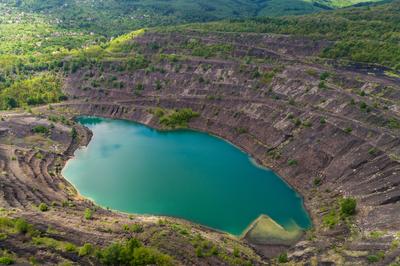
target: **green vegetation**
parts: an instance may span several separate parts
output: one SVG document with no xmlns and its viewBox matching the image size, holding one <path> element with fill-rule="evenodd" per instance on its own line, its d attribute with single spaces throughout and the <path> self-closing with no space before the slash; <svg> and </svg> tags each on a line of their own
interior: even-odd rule
<svg viewBox="0 0 400 266">
<path fill-rule="evenodd" d="M 369 236 L 374 239 L 378 239 L 385 235 L 384 232 L 380 231 L 374 231 L 370 232 Z"/>
<path fill-rule="evenodd" d="M 279 255 L 278 258 L 278 262 L 281 263 L 286 263 L 288 262 L 288 258 L 287 253 L 283 253 Z"/>
<path fill-rule="evenodd" d="M 198 40 L 194 39 L 190 39 L 184 48 L 190 49 L 193 56 L 205 57 L 206 58 L 217 56 L 225 56 L 229 54 L 233 51 L 233 46 L 229 44 L 209 44 L 207 45 L 202 43 Z"/>
<path fill-rule="evenodd" d="M 30 227 L 30 226 L 24 219 L 18 218 L 15 222 L 15 228 L 18 233 L 25 234 L 29 231 Z"/>
<path fill-rule="evenodd" d="M 139 233 L 143 232 L 143 226 L 140 224 L 134 224 L 132 225 L 130 230 L 135 233 Z"/>
<path fill-rule="evenodd" d="M 81 247 L 79 249 L 78 255 L 82 257 L 83 256 L 91 255 L 94 251 L 94 249 L 93 245 L 89 243 L 86 243 Z"/>
<path fill-rule="evenodd" d="M 6 217 L 0 217 L 0 234 L 3 236 L 1 237 L 5 239 L 7 238 L 7 234 L 21 234 L 36 235 L 37 233 L 30 224 L 26 222 L 23 218 L 19 218 L 15 219 Z"/>
<path fill-rule="evenodd" d="M 172 110 L 173 111 L 167 110 L 157 109 L 153 111 L 156 116 L 159 117 L 159 121 L 162 126 L 169 128 L 182 128 L 187 127 L 187 125 L 191 119 L 199 116 L 199 113 L 192 111 L 192 109 L 188 108 L 182 108 L 184 109 Z"/>
<path fill-rule="evenodd" d="M 287 162 L 288 165 L 291 166 L 296 166 L 298 163 L 298 161 L 294 159 L 289 159 Z"/>
<path fill-rule="evenodd" d="M 47 25 L 40 15 L 45 14 L 59 29 L 79 29 L 87 33 L 91 32 L 108 37 L 119 35 L 138 28 L 165 25 L 171 25 L 192 22 L 202 22 L 227 18 L 234 18 L 273 15 L 305 14 L 327 9 L 348 6 L 363 2 L 373 2 L 378 0 L 311 0 L 307 1 L 297 0 L 281 0 L 259 1 L 244 0 L 240 1 L 228 0 L 222 0 L 203 2 L 199 2 L 195 0 L 172 0 L 168 1 L 154 0 L 120 1 L 107 0 L 90 2 L 74 0 L 64 0 L 61 5 L 58 1 L 27 0 L 9 0 L 2 3 L 9 3 L 5 7 L 6 15 L 12 12 L 23 12 L 34 15 L 35 20 L 42 29 L 46 29 Z M 66 35 L 71 43 L 76 41 L 77 35 Z"/>
<path fill-rule="evenodd" d="M 322 184 L 322 180 L 319 178 L 315 178 L 313 181 L 314 186 L 318 187 L 319 186 Z"/>
<path fill-rule="evenodd" d="M 66 252 L 75 252 L 77 251 L 77 247 L 71 243 L 54 239 L 55 238 L 45 237 L 33 237 L 32 239 L 32 243 L 35 245 L 44 247 L 51 248 L 61 251 Z"/>
<path fill-rule="evenodd" d="M 323 72 L 320 76 L 320 80 L 323 81 L 327 79 L 330 75 L 330 73 L 328 72 Z"/>
<path fill-rule="evenodd" d="M 14 260 L 11 258 L 7 256 L 4 256 L 0 257 L 0 265 L 9 265 L 14 264 Z"/>
<path fill-rule="evenodd" d="M 43 212 L 49 211 L 47 210 L 49 209 L 47 204 L 45 203 L 40 203 L 38 207 L 39 210 Z"/>
<path fill-rule="evenodd" d="M 218 255 L 219 252 L 218 251 L 217 247 L 211 242 L 202 238 L 200 235 L 197 235 L 192 241 L 193 245 L 195 249 L 196 255 L 198 257 L 209 257 L 214 255 Z"/>
<path fill-rule="evenodd" d="M 377 253 L 368 255 L 367 257 L 367 261 L 370 263 L 375 263 L 383 259 L 384 257 L 385 256 L 383 251 L 378 251 Z"/>
<path fill-rule="evenodd" d="M 17 80 L 12 83 L 9 86 L 3 85 L 4 88 L 1 91 L 1 84 L 0 87 L 0 109 L 8 109 L 18 107 L 23 107 L 33 105 L 43 104 L 57 102 L 62 99 L 64 96 L 61 91 L 61 83 L 60 79 L 52 74 L 48 73 L 44 73 L 42 74 L 38 74 L 26 79 L 21 80 Z M 1 81 L 1 75 L 0 77 L 0 83 Z"/>
<path fill-rule="evenodd" d="M 352 132 L 352 128 L 351 127 L 347 127 L 343 130 L 347 133 L 351 133 Z"/>
<path fill-rule="evenodd" d="M 340 210 L 342 215 L 346 216 L 350 216 L 355 214 L 356 213 L 356 209 L 357 203 L 355 199 L 353 198 L 345 198 L 340 201 Z"/>
<path fill-rule="evenodd" d="M 387 122 L 387 124 L 388 128 L 395 129 L 400 129 L 400 121 L 395 118 L 391 117 L 393 118 L 389 118 Z"/>
<path fill-rule="evenodd" d="M 93 218 L 93 214 L 91 209 L 87 208 L 86 207 L 84 214 L 84 218 L 87 220 L 91 220 Z"/>
<path fill-rule="evenodd" d="M 243 134 L 248 133 L 248 129 L 243 127 L 239 127 L 235 128 L 235 129 L 238 134 Z"/>
<path fill-rule="evenodd" d="M 369 149 L 368 152 L 370 155 L 376 155 L 377 151 L 378 152 L 377 148 L 373 147 Z"/>
<path fill-rule="evenodd" d="M 72 139 L 76 139 L 78 137 L 78 133 L 75 127 L 74 126 L 71 130 L 71 135 Z"/>
<path fill-rule="evenodd" d="M 330 210 L 324 215 L 322 219 L 323 223 L 326 227 L 331 228 L 335 227 L 340 221 L 343 221 L 347 223 L 349 222 L 352 216 L 356 214 L 356 209 L 357 203 L 355 199 L 350 197 L 349 198 L 345 198 L 341 199 L 334 203 L 334 206 L 331 206 Z"/>
<path fill-rule="evenodd" d="M 47 134 L 49 133 L 49 129 L 45 126 L 41 125 L 36 125 L 38 126 L 34 126 L 32 130 L 34 133 L 43 134 Z"/>
<path fill-rule="evenodd" d="M 332 228 L 337 225 L 339 221 L 339 217 L 337 211 L 334 209 L 328 212 L 328 213 L 324 215 L 322 220 L 324 225 L 329 228 Z"/>
<path fill-rule="evenodd" d="M 302 36 L 308 36 L 315 39 L 324 39 L 334 41 L 333 45 L 327 48 L 322 52 L 321 56 L 326 58 L 345 59 L 361 62 L 376 63 L 391 67 L 400 70 L 400 46 L 398 33 L 400 29 L 400 17 L 397 15 L 400 10 L 400 1 L 393 1 L 392 3 L 371 7 L 367 6 L 319 13 L 314 15 L 275 18 L 271 17 L 267 18 L 258 18 L 243 20 L 234 20 L 227 22 L 215 22 L 204 24 L 197 24 L 181 27 L 206 31 L 237 32 L 250 32 L 286 34 Z M 329 74 L 324 74 L 320 76 L 322 81 L 328 78 Z"/>
<path fill-rule="evenodd" d="M 158 251 L 154 249 L 145 247 L 136 239 L 131 239 L 127 241 L 122 243 L 115 243 L 103 249 L 96 252 L 96 256 L 102 264 L 109 265 L 174 265 L 173 260 L 170 256 L 163 254 Z"/>
<path fill-rule="evenodd" d="M 103 68 L 103 62 L 117 58 L 120 63 L 116 70 L 150 69 L 149 60 L 139 53 L 131 53 L 128 57 L 120 55 L 132 52 L 136 45 L 129 40 L 145 32 L 140 30 L 123 35 L 107 42 L 110 37 L 146 26 L 158 26 L 176 24 L 184 22 L 208 21 L 223 18 L 242 18 L 248 16 L 274 14 L 303 14 L 333 7 L 349 6 L 361 0 L 337 0 L 333 1 L 319 0 L 302 1 L 298 0 L 244 1 L 220 0 L 205 4 L 192 0 L 187 1 L 175 0 L 164 2 L 156 0 L 121 1 L 117 2 L 110 0 L 90 2 L 71 0 L 65 0 L 63 6 L 53 2 L 34 0 L 9 0 L 0 4 L 0 12 L 5 15 L 0 19 L 0 109 L 7 109 L 52 103 L 67 99 L 61 90 L 64 77 L 84 66 L 93 65 Z M 205 24 L 195 24 L 172 28 L 209 31 L 258 32 L 279 33 L 310 36 L 311 38 L 332 40 L 336 43 L 324 50 L 321 56 L 328 58 L 348 59 L 358 61 L 378 63 L 395 68 L 399 68 L 400 51 L 397 33 L 399 29 L 399 20 L 397 14 L 400 4 L 396 1 L 390 4 L 326 12 L 320 14 L 296 17 L 243 19 Z M 190 51 L 192 55 L 204 57 L 217 56 L 229 56 L 234 48 L 229 44 L 205 44 L 198 40 L 192 39 L 181 47 Z M 92 86 L 97 87 L 102 83 L 114 88 L 122 88 L 126 85 L 122 81 L 114 80 L 110 81 L 92 80 Z M 256 72 L 262 83 L 269 83 L 275 76 L 276 70 L 263 73 Z M 330 77 L 330 73 L 322 73 L 320 87 L 325 88 L 324 80 Z M 165 59 L 177 61 L 179 56 L 165 55 Z M 163 83 L 158 80 L 155 85 L 155 89 L 163 89 Z M 143 88 L 139 86 L 134 90 L 138 96 Z M 157 44 L 152 44 L 152 49 L 161 49 Z M 389 128 L 398 125 L 388 121 Z M 392 76 L 397 74 L 393 71 L 387 71 Z"/>
<path fill-rule="evenodd" d="M 88 256 L 90 260 L 94 260 L 95 264 L 101 263 L 105 265 L 175 265 L 174 261 L 171 257 L 160 252 L 155 249 L 146 247 L 141 244 L 139 240 L 133 239 L 126 241 L 112 244 L 102 249 L 94 246 L 90 243 L 85 243 L 83 246 L 79 247 L 70 242 L 46 236 L 49 233 L 36 230 L 32 225 L 27 223 L 24 219 L 18 218 L 0 217 L 0 233 L 5 235 L 8 234 L 26 234 L 23 241 L 27 244 L 31 244 L 49 250 L 54 250 L 76 254 L 82 257 Z M 0 264 L 5 265 L 14 264 L 14 256 L 10 256 L 8 252 L 0 250 Z M 59 234 L 53 230 L 52 233 Z"/>
</svg>

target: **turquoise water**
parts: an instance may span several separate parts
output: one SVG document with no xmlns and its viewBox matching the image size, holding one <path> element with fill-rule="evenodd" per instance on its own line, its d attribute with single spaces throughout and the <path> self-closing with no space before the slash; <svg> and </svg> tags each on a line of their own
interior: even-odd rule
<svg viewBox="0 0 400 266">
<path fill-rule="evenodd" d="M 310 220 L 302 205 L 302 199 L 286 183 L 270 170 L 257 166 L 248 155 L 226 141 L 204 133 L 187 130 L 182 130 L 163 132 L 132 122 L 91 117 L 82 117 L 77 120 L 93 131 L 93 137 L 87 148 L 76 150 L 74 158 L 69 161 L 63 171 L 63 175 L 75 186 L 81 194 L 93 200 L 100 205 L 125 212 L 174 216 L 182 218 L 217 229 L 238 235 L 255 219 L 261 214 L 266 214 L 286 228 L 295 223 L 304 229 L 310 226 Z"/>
</svg>

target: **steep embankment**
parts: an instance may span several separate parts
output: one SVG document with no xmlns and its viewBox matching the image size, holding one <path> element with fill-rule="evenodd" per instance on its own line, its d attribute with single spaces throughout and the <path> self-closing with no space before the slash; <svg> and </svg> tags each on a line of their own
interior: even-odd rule
<svg viewBox="0 0 400 266">
<path fill-rule="evenodd" d="M 70 120 L 75 115 L 64 108 L 56 107 L 35 109 L 33 114 L 23 113 L 2 113 L 1 127 L 0 165 L 1 169 L 0 182 L 0 257 L 2 263 L 10 260 L 16 263 L 38 263 L 42 265 L 50 265 L 74 263 L 84 265 L 126 263 L 126 256 L 133 256 L 137 265 L 157 264 L 164 265 L 185 265 L 262 264 L 263 260 L 246 244 L 229 235 L 221 233 L 178 219 L 165 217 L 130 215 L 105 210 L 82 198 L 61 174 L 62 167 L 78 147 L 89 142 L 91 135 L 89 131 Z M 120 246 L 108 246 L 115 242 L 120 242 L 133 238 L 139 240 L 146 249 L 138 251 L 120 251 Z M 123 256 L 117 252 L 124 252 Z"/>
<path fill-rule="evenodd" d="M 321 261 L 337 260 L 362 263 L 372 256 L 380 256 L 383 251 L 388 262 L 393 259 L 399 251 L 396 247 L 396 233 L 400 230 L 399 215 L 399 147 L 399 78 L 385 75 L 380 67 L 357 68 L 353 65 L 336 66 L 316 57 L 330 42 L 278 35 L 237 33 L 212 33 L 187 31 L 176 32 L 149 32 L 130 40 L 117 43 L 102 60 L 91 63 L 69 76 L 65 91 L 78 101 L 64 106 L 72 107 L 80 113 L 133 120 L 156 127 L 160 126 L 156 108 L 167 109 L 189 108 L 200 113 L 199 117 L 192 120 L 189 125 L 195 129 L 210 132 L 229 140 L 253 155 L 262 164 L 273 169 L 301 193 L 305 199 L 305 203 L 313 218 L 315 229 L 309 233 L 307 240 L 296 245 L 289 254 L 289 258 L 297 261 L 307 260 L 315 256 Z M 353 218 L 341 219 L 339 206 L 340 197 L 356 197 L 358 204 L 357 215 Z M 259 250 L 269 250 L 259 245 Z"/>
</svg>

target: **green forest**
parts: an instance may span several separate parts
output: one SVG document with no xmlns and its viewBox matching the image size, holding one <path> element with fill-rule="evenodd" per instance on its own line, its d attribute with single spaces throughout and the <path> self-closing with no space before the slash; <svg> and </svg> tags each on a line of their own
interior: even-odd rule
<svg viewBox="0 0 400 266">
<path fill-rule="evenodd" d="M 204 31 L 241 32 L 274 33 L 301 36 L 307 36 L 316 39 L 334 41 L 334 44 L 325 50 L 321 56 L 326 58 L 339 59 L 347 59 L 358 62 L 375 63 L 394 68 L 400 71 L 400 1 L 395 1 L 390 4 L 381 5 L 374 7 L 364 7 L 352 8 L 302 16 L 272 17 L 236 20 L 181 26 L 186 29 L 188 28 Z"/>
<path fill-rule="evenodd" d="M 377 63 L 400 71 L 400 0 L 384 4 L 375 4 L 358 7 L 326 11 L 318 13 L 298 16 L 239 18 L 254 15 L 254 8 L 241 8 L 251 3 L 264 3 L 266 1 L 233 1 L 229 4 L 224 0 L 210 2 L 211 7 L 193 8 L 193 4 L 199 5 L 198 1 L 167 1 L 172 13 L 161 15 L 156 12 L 166 12 L 166 2 L 154 1 L 100 1 L 91 2 L 72 0 L 54 0 L 50 1 L 34 0 L 20 1 L 8 0 L 0 4 L 0 88 L 0 108 L 4 109 L 56 102 L 65 98 L 61 91 L 63 77 L 86 62 L 114 52 L 122 48 L 117 43 L 131 38 L 136 32 L 114 38 L 109 44 L 110 37 L 144 27 L 157 26 L 157 30 L 186 30 L 271 33 L 297 35 L 334 42 L 319 55 L 324 58 L 343 59 L 359 62 Z M 356 3 L 358 0 L 340 1 L 324 1 L 324 9 Z M 163 27 L 189 21 L 206 21 L 229 17 L 230 20 L 202 23 L 195 23 Z M 142 60 L 130 62 L 130 68 L 146 63 Z M 188 14 L 195 15 L 190 19 L 186 19 L 178 14 Z M 142 13 L 140 20 L 130 19 L 137 15 Z M 311 4 L 315 7 L 316 1 L 307 1 L 302 3 Z M 122 8 L 126 12 L 118 15 Z M 235 15 L 235 10 L 243 12 Z M 210 54 L 216 51 L 205 51 Z"/>
</svg>

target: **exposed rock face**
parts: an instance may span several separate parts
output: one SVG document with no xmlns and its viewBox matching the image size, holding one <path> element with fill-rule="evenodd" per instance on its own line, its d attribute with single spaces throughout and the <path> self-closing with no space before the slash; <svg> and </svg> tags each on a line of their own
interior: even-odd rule
<svg viewBox="0 0 400 266">
<path fill-rule="evenodd" d="M 129 43 L 152 62 L 147 69 L 115 71 L 120 61 L 104 63 L 102 72 L 96 66 L 82 69 L 70 76 L 65 90 L 73 97 L 86 100 L 67 105 L 84 114 L 132 120 L 159 128 L 158 120 L 149 110 L 156 107 L 171 109 L 178 108 L 190 108 L 202 114 L 190 123 L 191 128 L 212 133 L 231 141 L 250 154 L 262 164 L 274 170 L 304 196 L 306 206 L 313 218 L 316 238 L 304 245 L 295 247 L 294 259 L 301 259 L 307 256 L 297 256 L 307 250 L 310 256 L 328 253 L 334 243 L 354 252 L 368 250 L 367 254 L 386 249 L 395 238 L 395 232 L 400 231 L 400 140 L 398 103 L 400 98 L 400 79 L 385 76 L 380 68 L 346 66 L 342 67 L 319 63 L 315 56 L 330 43 L 284 36 L 253 34 L 231 34 L 182 32 L 176 33 L 149 32 Z M 333 229 L 327 229 L 322 224 L 322 217 L 335 207 L 338 197 L 354 196 L 358 203 L 358 211 L 353 226 L 338 225 Z M 233 48 L 225 53 L 216 53 L 205 58 L 191 55 L 196 51 L 186 45 L 194 40 L 205 45 L 229 44 Z M 385 231 L 387 245 L 376 245 L 377 240 L 368 237 L 371 231 Z M 355 256 L 350 252 L 341 252 L 340 256 L 346 260 L 364 262 L 366 256 Z M 122 85 L 117 89 L 105 81 L 95 88 L 92 80 L 107 80 L 111 77 Z M 169 54 L 175 57 L 159 56 L 160 50 L 151 48 L 155 44 L 162 49 L 162 54 Z M 317 251 L 311 247 L 322 247 L 322 251 Z M 366 68 L 376 73 L 365 73 Z"/>
</svg>

